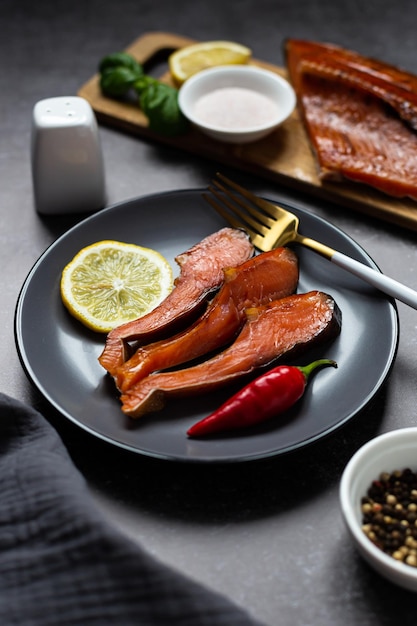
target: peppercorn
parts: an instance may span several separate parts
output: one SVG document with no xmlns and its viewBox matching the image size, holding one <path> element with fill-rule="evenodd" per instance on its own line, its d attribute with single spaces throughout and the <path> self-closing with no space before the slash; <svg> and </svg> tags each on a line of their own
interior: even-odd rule
<svg viewBox="0 0 417 626">
<path fill-rule="evenodd" d="M 370 485 L 365 496 L 361 500 L 362 522 L 362 529 L 366 536 L 379 548 L 387 554 L 411 567 L 417 567 L 417 472 L 413 472 L 409 467 L 404 469 L 388 472 L 384 471 Z"/>
</svg>

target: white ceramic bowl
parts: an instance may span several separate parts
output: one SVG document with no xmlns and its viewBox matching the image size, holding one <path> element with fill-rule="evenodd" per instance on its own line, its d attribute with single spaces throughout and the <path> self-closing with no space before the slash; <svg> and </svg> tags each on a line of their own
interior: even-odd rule
<svg viewBox="0 0 417 626">
<path fill-rule="evenodd" d="M 212 68 L 199 72 L 187 80 L 179 90 L 179 106 L 185 116 L 198 128 L 207 135 L 219 141 L 238 144 L 252 142 L 269 134 L 285 121 L 292 113 L 296 104 L 295 92 L 289 82 L 280 76 L 270 71 L 251 65 L 226 65 Z M 204 121 L 198 113 L 198 104 L 202 98 L 216 90 L 234 88 L 249 90 L 257 97 L 268 98 L 268 105 L 272 105 L 273 110 L 266 120 L 257 120 L 259 109 L 266 111 L 267 107 L 257 107 L 257 112 L 255 116 L 246 115 L 243 123 L 236 129 L 236 115 L 243 114 L 241 110 L 245 103 L 245 98 L 238 98 L 239 102 L 235 102 L 237 111 L 235 111 L 232 125 L 226 125 L 232 109 L 229 105 L 220 123 Z M 250 102 L 246 101 L 248 107 Z"/>
<path fill-rule="evenodd" d="M 340 502 L 343 516 L 349 531 L 361 555 L 372 567 L 389 580 L 409 590 L 417 592 L 417 568 L 411 566 L 398 561 L 373 544 L 364 533 L 362 527 L 361 499 L 366 493 L 373 480 L 377 479 L 382 472 L 390 472 L 408 467 L 413 471 L 417 471 L 417 427 L 411 427 L 390 432 L 379 436 L 369 441 L 356 452 L 347 465 L 343 473 L 340 486 Z"/>
</svg>

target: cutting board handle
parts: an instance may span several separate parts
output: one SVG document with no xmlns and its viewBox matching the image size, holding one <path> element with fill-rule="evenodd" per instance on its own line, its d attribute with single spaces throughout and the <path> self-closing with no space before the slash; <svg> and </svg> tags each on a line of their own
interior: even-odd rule
<svg viewBox="0 0 417 626">
<path fill-rule="evenodd" d="M 126 51 L 134 55 L 137 61 L 144 65 L 151 62 L 154 57 L 165 54 L 167 58 L 170 53 L 184 46 L 196 43 L 195 40 L 175 34 L 162 32 L 150 32 L 144 34 L 140 40 L 140 48 L 138 48 L 137 40 L 130 45 Z"/>
</svg>

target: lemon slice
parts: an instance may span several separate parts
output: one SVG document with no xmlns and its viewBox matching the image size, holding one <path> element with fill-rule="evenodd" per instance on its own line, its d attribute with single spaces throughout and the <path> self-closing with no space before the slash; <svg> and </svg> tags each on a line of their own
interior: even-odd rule
<svg viewBox="0 0 417 626">
<path fill-rule="evenodd" d="M 105 333 L 122 324 L 133 320 L 147 313 L 157 306 L 172 291 L 173 281 L 172 268 L 166 259 L 157 251 L 136 245 L 116 241 L 104 240 L 82 248 L 65 267 L 61 275 L 60 291 L 63 302 L 71 314 L 92 330 Z"/>
<path fill-rule="evenodd" d="M 168 63 L 171 74 L 177 84 L 180 85 L 197 72 L 207 68 L 221 65 L 236 64 L 245 64 L 250 60 L 252 53 L 250 49 L 240 44 L 227 41 L 212 41 L 208 42 L 193 44 L 179 49 L 169 56 Z"/>
</svg>

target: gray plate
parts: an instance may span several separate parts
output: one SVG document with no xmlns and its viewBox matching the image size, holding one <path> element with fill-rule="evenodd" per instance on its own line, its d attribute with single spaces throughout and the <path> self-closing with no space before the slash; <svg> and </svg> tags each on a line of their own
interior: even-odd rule
<svg viewBox="0 0 417 626">
<path fill-rule="evenodd" d="M 251 430 L 208 440 L 189 440 L 185 433 L 189 426 L 206 415 L 230 394 L 230 390 L 182 401 L 170 401 L 164 410 L 136 421 L 129 420 L 122 414 L 113 382 L 107 378 L 97 360 L 104 344 L 104 336 L 89 331 L 67 313 L 61 301 L 59 287 L 61 270 L 82 247 L 103 239 L 114 239 L 135 243 L 157 249 L 177 268 L 174 257 L 225 224 L 202 199 L 200 189 L 153 195 L 121 203 L 93 215 L 69 230 L 47 249 L 28 274 L 18 299 L 15 318 L 15 334 L 18 353 L 28 377 L 51 404 L 67 418 L 94 435 L 123 448 L 148 456 L 179 461 L 221 462 L 244 461 L 281 454 L 308 444 L 328 434 L 348 421 L 372 399 L 388 375 L 396 354 L 398 339 L 398 314 L 394 303 L 358 279 L 306 249 L 296 248 L 301 264 L 299 292 L 318 289 L 333 295 L 341 310 L 343 318 L 341 335 L 331 344 L 315 354 L 306 354 L 299 364 L 305 364 L 315 357 L 328 357 L 337 361 L 338 369 L 326 368 L 313 377 L 304 397 L 289 414 Z M 301 220 L 301 232 L 373 267 L 375 263 L 355 242 L 341 231 L 320 218 L 291 207 Z"/>
</svg>

